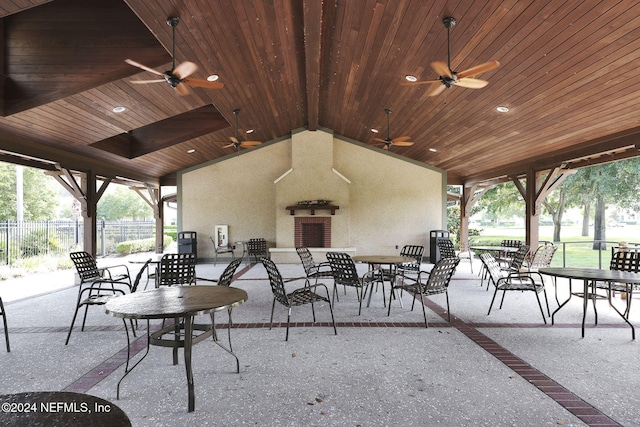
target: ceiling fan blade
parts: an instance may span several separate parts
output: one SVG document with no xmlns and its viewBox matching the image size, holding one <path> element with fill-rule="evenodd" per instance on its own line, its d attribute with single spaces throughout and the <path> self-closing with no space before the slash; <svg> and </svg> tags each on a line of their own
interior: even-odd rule
<svg viewBox="0 0 640 427">
<path fill-rule="evenodd" d="M 399 142 L 407 141 L 412 138 L 408 136 L 403 136 L 399 137 L 392 139 L 392 141 L 395 145 L 398 141 Z"/>
<path fill-rule="evenodd" d="M 438 83 L 442 82 L 439 80 L 426 80 L 426 81 L 406 82 L 401 83 L 400 85 L 403 86 L 409 86 L 434 83 Z"/>
<path fill-rule="evenodd" d="M 260 141 L 244 141 L 240 143 L 241 146 L 246 147 L 254 147 L 263 143 Z"/>
<path fill-rule="evenodd" d="M 189 95 L 191 92 L 187 85 L 185 85 L 181 83 L 180 83 L 174 88 L 177 90 L 180 95 Z"/>
<path fill-rule="evenodd" d="M 376 141 L 380 143 L 386 143 L 387 141 L 383 139 L 379 138 L 373 138 L 375 142 Z"/>
<path fill-rule="evenodd" d="M 224 84 L 217 82 L 208 81 L 208 80 L 188 78 L 185 78 L 181 81 L 184 83 L 191 86 L 207 88 L 212 89 L 220 89 L 224 87 Z"/>
<path fill-rule="evenodd" d="M 458 79 L 461 79 L 469 76 L 473 76 L 499 67 L 500 63 L 496 60 L 493 60 L 488 62 L 475 66 L 463 71 L 457 73 Z"/>
<path fill-rule="evenodd" d="M 155 79 L 153 80 L 134 80 L 130 81 L 130 83 L 135 84 L 142 84 L 157 83 L 161 82 L 164 83 L 167 81 L 164 79 Z"/>
<path fill-rule="evenodd" d="M 230 140 L 233 141 L 231 142 L 237 144 L 239 143 L 238 139 L 232 136 L 231 138 L 230 136 Z"/>
<path fill-rule="evenodd" d="M 387 150 L 389 149 L 389 145 L 387 144 L 385 144 L 382 148 L 382 149 Z"/>
<path fill-rule="evenodd" d="M 443 92 L 446 88 L 446 87 L 442 82 L 438 81 L 438 82 L 433 84 L 427 93 L 427 96 L 436 96 Z"/>
<path fill-rule="evenodd" d="M 196 64 L 192 62 L 186 61 L 180 64 L 174 69 L 172 73 L 180 79 L 184 79 L 195 72 L 198 68 Z"/>
<path fill-rule="evenodd" d="M 430 64 L 433 69 L 437 72 L 439 76 L 445 76 L 449 78 L 453 78 L 453 77 L 452 73 L 447 64 L 444 63 L 439 61 L 435 61 Z"/>
<path fill-rule="evenodd" d="M 485 87 L 488 83 L 488 81 L 476 79 L 468 77 L 464 78 L 463 78 L 456 81 L 456 85 L 468 88 L 477 89 Z"/>
<path fill-rule="evenodd" d="M 399 142 L 394 142 L 393 145 L 398 146 L 404 147 L 411 146 L 415 143 L 414 142 L 406 141 L 397 141 Z"/>
<path fill-rule="evenodd" d="M 234 146 L 233 142 L 232 144 L 225 145 L 221 148 L 227 148 L 234 147 Z"/>
<path fill-rule="evenodd" d="M 152 73 L 158 75 L 162 75 L 164 74 L 160 72 L 144 65 L 130 59 L 126 59 L 125 62 L 131 65 L 141 69 Z"/>
</svg>

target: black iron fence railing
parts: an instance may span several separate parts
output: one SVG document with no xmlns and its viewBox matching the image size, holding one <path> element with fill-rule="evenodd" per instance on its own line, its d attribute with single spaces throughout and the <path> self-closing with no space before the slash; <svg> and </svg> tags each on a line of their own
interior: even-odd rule
<svg viewBox="0 0 640 427">
<path fill-rule="evenodd" d="M 83 240 L 83 221 L 67 221 L 63 220 L 41 221 L 10 221 L 0 221 L 0 264 L 11 265 L 17 259 L 45 255 L 65 254 L 72 250 L 81 249 Z M 155 221 L 98 221 L 97 242 L 98 252 L 104 255 L 116 253 L 117 244 L 124 241 L 147 239 L 155 237 Z"/>
</svg>

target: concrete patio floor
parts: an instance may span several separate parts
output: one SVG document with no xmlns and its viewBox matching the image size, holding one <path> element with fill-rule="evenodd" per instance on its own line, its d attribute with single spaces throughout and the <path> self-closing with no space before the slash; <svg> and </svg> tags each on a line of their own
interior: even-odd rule
<svg viewBox="0 0 640 427">
<path fill-rule="evenodd" d="M 249 301 L 233 310 L 232 348 L 240 360 L 240 374 L 235 372 L 235 360 L 208 339 L 194 347 L 193 358 L 196 410 L 187 413 L 187 387 L 182 352 L 179 366 L 172 366 L 171 350 L 153 346 L 148 356 L 122 383 L 120 400 L 116 400 L 116 385 L 123 373 L 126 338 L 122 321 L 104 314 L 104 307 L 90 307 L 86 331 L 74 330 L 68 347 L 64 345 L 77 294 L 72 271 L 1 282 L 0 287 L 8 318 L 12 352 L 0 351 L 0 394 L 34 391 L 74 391 L 104 398 L 125 411 L 134 426 L 399 426 L 552 426 L 611 425 L 640 426 L 639 344 L 631 339 L 631 330 L 605 302 L 598 302 L 599 325 L 593 325 L 593 307 L 589 305 L 585 338 L 581 338 L 582 300 L 574 298 L 556 316 L 556 325 L 544 324 L 533 293 L 509 292 L 501 310 L 496 307 L 486 316 L 493 290 L 487 292 L 465 262 L 460 264 L 449 288 L 452 322 L 446 321 L 444 294 L 427 300 L 428 330 L 424 326 L 420 304 L 411 312 L 411 296 L 403 295 L 404 308 L 394 301 L 388 317 L 380 288 L 359 317 L 355 290 L 348 289 L 333 306 L 339 334 L 333 335 L 327 306 L 315 306 L 319 324 L 311 324 L 311 307 L 294 307 L 289 342 L 285 341 L 286 310 L 277 304 L 273 329 L 268 330 L 272 296 L 262 264 L 242 264 L 232 285 L 247 290 Z M 197 265 L 197 277 L 217 278 L 227 263 Z M 301 264 L 278 265 L 285 279 L 303 276 Z M 226 338 L 226 312 L 216 315 L 221 340 Z M 140 322 L 135 349 L 145 348 L 145 324 Z M 547 281 L 551 311 L 557 308 L 551 279 Z M 640 326 L 640 308 L 632 306 L 631 323 Z M 558 281 L 560 300 L 567 297 L 568 283 Z M 288 283 L 288 287 L 302 286 L 303 281 Z"/>
</svg>

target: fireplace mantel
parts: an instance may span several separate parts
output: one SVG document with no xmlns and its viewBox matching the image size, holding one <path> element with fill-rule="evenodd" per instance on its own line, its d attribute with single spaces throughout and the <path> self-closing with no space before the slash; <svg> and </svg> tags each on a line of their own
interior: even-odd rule
<svg viewBox="0 0 640 427">
<path fill-rule="evenodd" d="M 301 210 L 310 211 L 311 215 L 315 215 L 315 210 L 326 210 L 331 212 L 331 215 L 335 215 L 335 211 L 339 209 L 339 206 L 327 204 L 319 205 L 321 204 L 313 205 L 296 205 L 287 206 L 286 209 L 290 211 L 290 215 L 295 215 L 296 210 Z"/>
</svg>

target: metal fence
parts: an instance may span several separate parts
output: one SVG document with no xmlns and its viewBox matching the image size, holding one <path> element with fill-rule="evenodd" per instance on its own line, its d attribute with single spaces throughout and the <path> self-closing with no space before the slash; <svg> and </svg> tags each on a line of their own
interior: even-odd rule
<svg viewBox="0 0 640 427">
<path fill-rule="evenodd" d="M 42 255 L 59 254 L 63 255 L 82 247 L 83 237 L 83 221 L 72 221 L 56 220 L 54 221 L 0 221 L 0 264 L 11 265 L 16 259 Z M 147 239 L 155 237 L 155 221 L 98 221 L 97 240 L 98 250 L 104 255 L 116 253 L 117 244 L 124 241 Z"/>
</svg>

